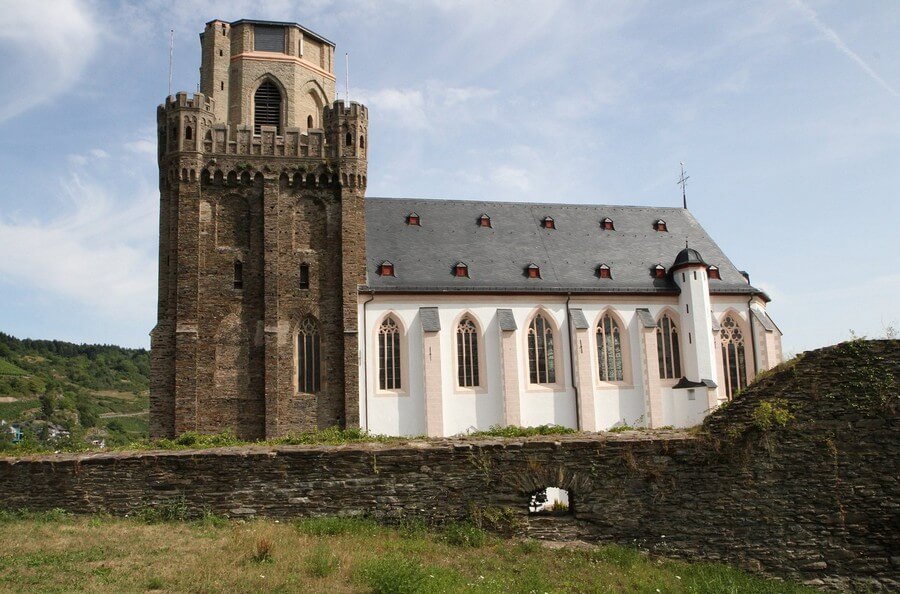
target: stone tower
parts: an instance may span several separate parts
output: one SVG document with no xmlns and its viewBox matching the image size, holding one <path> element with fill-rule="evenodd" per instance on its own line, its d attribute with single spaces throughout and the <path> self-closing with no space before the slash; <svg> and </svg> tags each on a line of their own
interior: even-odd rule
<svg viewBox="0 0 900 594">
<path fill-rule="evenodd" d="M 294 23 L 243 20 L 232 23 L 209 21 L 201 37 L 200 93 L 170 96 L 157 110 L 160 199 L 158 323 L 152 332 L 151 436 L 168 438 L 186 431 L 213 432 L 228 430 L 245 439 L 269 438 L 303 430 L 358 424 L 358 377 L 357 286 L 365 282 L 365 201 L 368 110 L 361 104 L 334 101 L 334 43 Z M 298 374 L 298 356 L 315 362 L 316 373 Z"/>
</svg>

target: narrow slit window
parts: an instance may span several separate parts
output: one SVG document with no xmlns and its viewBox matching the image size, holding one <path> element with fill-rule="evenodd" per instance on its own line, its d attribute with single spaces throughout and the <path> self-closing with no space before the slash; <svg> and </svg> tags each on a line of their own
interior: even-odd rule
<svg viewBox="0 0 900 594">
<path fill-rule="evenodd" d="M 299 268 L 299 287 L 302 289 L 308 289 L 310 285 L 309 270 L 309 265 L 305 263 L 302 263 Z"/>
<path fill-rule="evenodd" d="M 243 289 L 243 265 L 241 261 L 235 261 L 233 265 L 233 289 Z"/>
</svg>

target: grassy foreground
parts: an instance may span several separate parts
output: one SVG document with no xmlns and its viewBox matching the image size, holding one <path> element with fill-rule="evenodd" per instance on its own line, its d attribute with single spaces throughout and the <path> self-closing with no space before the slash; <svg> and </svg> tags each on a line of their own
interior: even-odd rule
<svg viewBox="0 0 900 594">
<path fill-rule="evenodd" d="M 587 549 L 548 549 L 534 541 L 501 540 L 464 524 L 431 533 L 420 527 L 386 528 L 367 521 L 330 518 L 283 523 L 267 520 L 236 522 L 211 516 L 191 522 L 154 522 L 152 517 L 117 519 L 105 517 L 73 517 L 62 514 L 0 513 L 0 592 L 328 592 L 369 592 L 379 594 L 458 592 L 496 593 L 593 592 L 755 593 L 814 592 L 796 585 L 762 579 L 722 565 L 702 563 L 691 564 L 651 558 L 631 549 L 611 546 Z"/>
</svg>

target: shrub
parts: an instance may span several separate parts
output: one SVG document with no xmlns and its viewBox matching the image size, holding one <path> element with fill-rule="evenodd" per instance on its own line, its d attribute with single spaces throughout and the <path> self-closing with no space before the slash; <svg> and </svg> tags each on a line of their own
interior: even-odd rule
<svg viewBox="0 0 900 594">
<path fill-rule="evenodd" d="M 339 558 L 331 552 L 329 548 L 323 544 L 318 544 L 307 558 L 305 562 L 308 575 L 315 577 L 326 577 L 334 573 L 338 568 L 340 564 Z"/>
<path fill-rule="evenodd" d="M 762 431 L 768 431 L 780 427 L 784 427 L 790 421 L 794 419 L 794 415 L 789 411 L 787 401 L 783 399 L 772 399 L 774 400 L 760 402 L 752 412 L 752 416 L 753 426 Z"/>
<path fill-rule="evenodd" d="M 579 432 L 575 429 L 558 425 L 548 424 L 550 425 L 544 425 L 528 427 L 494 425 L 486 430 L 472 432 L 467 435 L 473 437 L 494 437 L 513 438 L 539 436 L 570 434 Z"/>
<path fill-rule="evenodd" d="M 134 517 L 140 521 L 148 524 L 152 524 L 164 522 L 182 522 L 191 519 L 191 510 L 184 497 L 182 496 L 169 500 L 154 504 L 150 503 L 146 504 L 140 508 L 134 513 Z"/>
<path fill-rule="evenodd" d="M 471 512 L 470 516 L 475 525 L 480 528 L 492 531 L 505 536 L 511 536 L 520 532 L 524 526 L 525 522 L 523 516 L 514 509 L 507 507 L 487 507 L 475 509 Z"/>
<path fill-rule="evenodd" d="M 157 576 L 155 576 L 148 579 L 146 589 L 151 591 L 164 589 L 165 585 L 163 579 Z"/>
</svg>

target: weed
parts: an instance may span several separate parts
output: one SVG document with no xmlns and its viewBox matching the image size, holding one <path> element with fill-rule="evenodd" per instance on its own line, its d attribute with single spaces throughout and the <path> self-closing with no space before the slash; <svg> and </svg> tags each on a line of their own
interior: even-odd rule
<svg viewBox="0 0 900 594">
<path fill-rule="evenodd" d="M 487 540 L 487 534 L 481 529 L 469 523 L 454 522 L 448 524 L 443 528 L 442 535 L 444 541 L 453 546 L 478 548 L 484 546 Z"/>
<path fill-rule="evenodd" d="M 163 579 L 157 576 L 152 576 L 154 577 L 149 578 L 146 585 L 146 589 L 151 591 L 160 590 L 164 589 L 165 583 Z"/>
<path fill-rule="evenodd" d="M 274 562 L 273 549 L 273 544 L 271 540 L 267 538 L 259 538 L 255 545 L 254 553 L 252 557 L 253 561 L 257 563 L 270 563 Z"/>
<path fill-rule="evenodd" d="M 470 518 L 475 525 L 480 528 L 492 531 L 505 536 L 511 536 L 520 532 L 525 523 L 521 513 L 512 508 L 506 507 L 486 507 L 473 509 L 470 514 Z"/>
<path fill-rule="evenodd" d="M 339 558 L 331 552 L 327 545 L 323 544 L 318 544 L 312 551 L 305 561 L 307 575 L 320 578 L 326 577 L 336 572 L 340 564 Z"/>
<path fill-rule="evenodd" d="M 182 522 L 191 519 L 191 508 L 182 494 L 182 496 L 155 504 L 151 503 L 146 504 L 140 508 L 134 513 L 134 517 L 139 521 L 149 524 L 153 524 L 165 522 Z"/>
<path fill-rule="evenodd" d="M 515 550 L 518 554 L 525 555 L 529 555 L 539 553 L 544 549 L 540 541 L 528 539 L 518 543 L 515 546 Z"/>
<path fill-rule="evenodd" d="M 379 526 L 372 520 L 367 518 L 345 517 L 322 517 L 320 518 L 308 518 L 300 519 L 295 522 L 296 528 L 302 533 L 312 536 L 363 535 L 367 536 L 374 534 L 379 530 Z"/>
<path fill-rule="evenodd" d="M 358 577 L 369 589 L 372 594 L 423 594 L 444 592 L 449 590 L 460 581 L 459 575 L 450 570 L 429 566 L 425 566 L 416 559 L 396 554 L 392 554 L 368 561 L 361 566 L 358 572 Z"/>
</svg>

